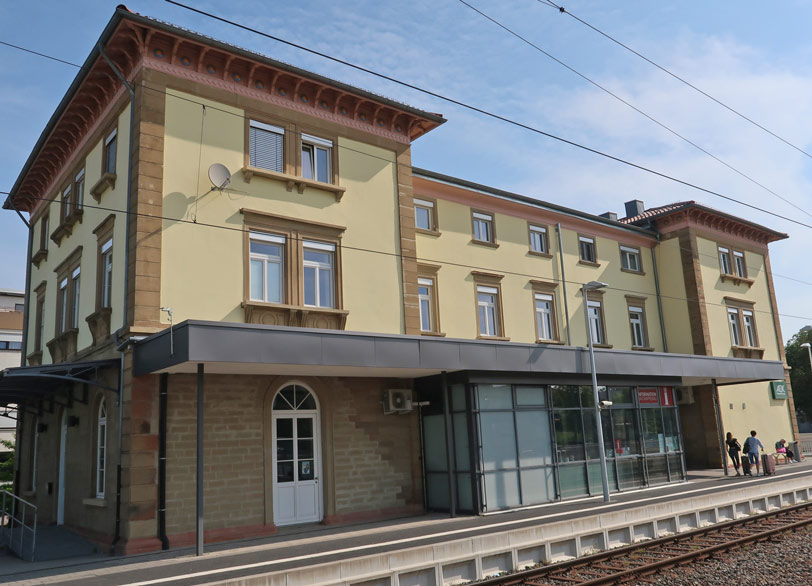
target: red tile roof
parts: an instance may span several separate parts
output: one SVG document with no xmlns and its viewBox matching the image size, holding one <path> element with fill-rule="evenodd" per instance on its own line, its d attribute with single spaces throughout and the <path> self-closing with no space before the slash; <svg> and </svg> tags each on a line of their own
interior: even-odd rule
<svg viewBox="0 0 812 586">
<path fill-rule="evenodd" d="M 634 216 L 618 219 L 619 222 L 626 224 L 635 224 L 635 223 L 645 219 L 651 219 L 677 210 L 687 206 L 695 204 L 696 202 L 692 200 L 673 203 L 658 207 L 652 208 L 645 210 L 640 214 Z"/>
</svg>

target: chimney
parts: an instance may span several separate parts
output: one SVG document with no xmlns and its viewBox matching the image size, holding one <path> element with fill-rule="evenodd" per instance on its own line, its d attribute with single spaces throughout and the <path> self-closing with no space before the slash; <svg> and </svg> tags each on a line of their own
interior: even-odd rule
<svg viewBox="0 0 812 586">
<path fill-rule="evenodd" d="M 625 203 L 625 207 L 626 217 L 632 217 L 637 216 L 643 213 L 645 209 L 644 202 L 640 200 L 632 200 Z"/>
<path fill-rule="evenodd" d="M 606 212 L 601 214 L 598 216 L 604 218 L 614 221 L 618 221 L 618 217 L 617 213 L 613 212 Z"/>
</svg>

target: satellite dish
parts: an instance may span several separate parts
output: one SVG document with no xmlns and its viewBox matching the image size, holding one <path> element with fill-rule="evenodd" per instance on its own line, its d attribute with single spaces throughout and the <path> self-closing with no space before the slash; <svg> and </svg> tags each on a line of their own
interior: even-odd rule
<svg viewBox="0 0 812 586">
<path fill-rule="evenodd" d="M 210 165 L 208 172 L 209 178 L 215 189 L 222 190 L 229 187 L 231 182 L 231 173 L 225 165 L 218 163 Z"/>
</svg>

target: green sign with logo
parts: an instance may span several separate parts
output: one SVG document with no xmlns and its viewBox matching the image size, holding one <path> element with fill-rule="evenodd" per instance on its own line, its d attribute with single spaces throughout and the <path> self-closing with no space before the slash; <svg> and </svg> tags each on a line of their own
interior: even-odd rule
<svg viewBox="0 0 812 586">
<path fill-rule="evenodd" d="M 771 390 L 773 399 L 788 399 L 788 393 L 786 383 L 785 381 L 771 381 L 770 386 Z"/>
</svg>

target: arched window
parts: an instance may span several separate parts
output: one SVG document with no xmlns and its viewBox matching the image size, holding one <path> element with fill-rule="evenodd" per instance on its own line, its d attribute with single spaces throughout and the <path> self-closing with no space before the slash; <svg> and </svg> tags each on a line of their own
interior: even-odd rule
<svg viewBox="0 0 812 586">
<path fill-rule="evenodd" d="M 279 391 L 274 399 L 272 410 L 317 410 L 316 402 L 313 396 L 306 388 L 294 384 L 286 387 Z"/>
<path fill-rule="evenodd" d="M 96 434 L 97 438 L 96 451 L 96 498 L 104 498 L 105 494 L 106 443 L 107 415 L 106 402 L 104 398 L 99 402 Z"/>
</svg>

